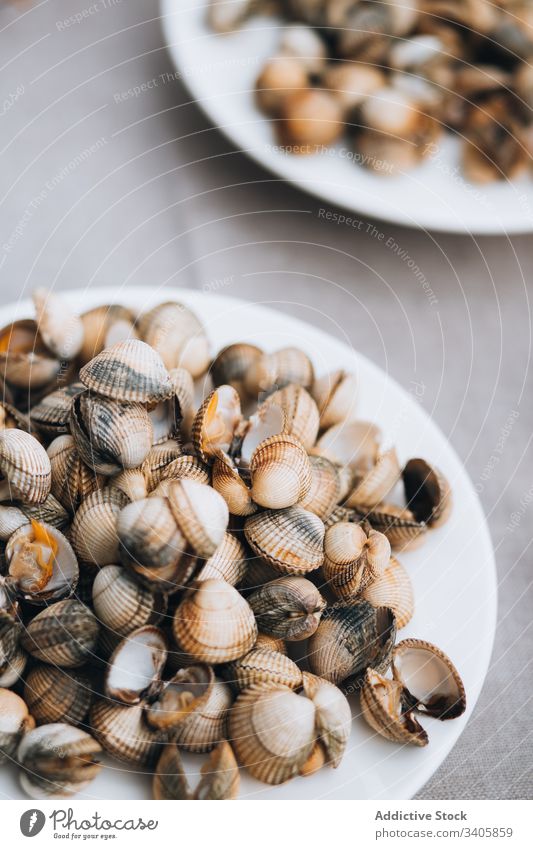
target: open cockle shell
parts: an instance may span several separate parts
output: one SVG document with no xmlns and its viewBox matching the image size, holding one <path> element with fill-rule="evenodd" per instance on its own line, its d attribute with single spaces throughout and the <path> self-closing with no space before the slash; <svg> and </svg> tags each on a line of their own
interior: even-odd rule
<svg viewBox="0 0 533 849">
<path fill-rule="evenodd" d="M 100 567 L 117 563 L 119 559 L 119 540 L 117 532 L 117 522 L 119 514 L 128 502 L 127 498 L 120 490 L 112 488 L 106 488 L 92 493 L 83 500 L 74 518 L 70 533 L 70 540 L 80 562 L 95 565 Z"/>
<path fill-rule="evenodd" d="M 320 567 L 323 561 L 324 526 L 322 521 L 314 514 L 298 506 L 294 506 L 281 510 L 267 510 L 246 519 L 244 533 L 249 544 L 257 555 L 263 558 L 278 572 L 285 574 L 304 574 Z"/>
<path fill-rule="evenodd" d="M 248 602 L 254 613 L 260 631 L 283 640 L 296 641 L 309 638 L 316 630 L 326 603 L 316 586 L 310 581 L 304 578 L 295 576 L 287 576 L 272 581 L 255 590 L 248 598 Z"/>
<path fill-rule="evenodd" d="M 0 430 L 0 498 L 18 500 L 28 503 L 38 504 L 45 501 L 50 492 L 51 484 L 51 470 L 50 461 L 43 446 L 30 433 L 14 428 Z"/>
<path fill-rule="evenodd" d="M 101 766 L 96 758 L 101 753 L 101 747 L 93 737 L 81 729 L 61 722 L 43 725 L 28 732 L 23 738 L 18 748 L 17 759 L 22 769 L 20 780 L 24 790 L 31 798 L 60 797 L 69 797 L 83 790 L 99 773 Z"/>
<path fill-rule="evenodd" d="M 100 569 L 95 577 L 92 589 L 92 598 L 94 611 L 99 621 L 114 633 L 124 636 L 145 625 L 157 623 L 163 615 L 166 608 L 166 600 L 162 594 L 140 584 L 133 574 L 125 567 L 113 564 Z"/>
<path fill-rule="evenodd" d="M 238 695 L 229 717 L 229 733 L 238 762 L 259 780 L 272 785 L 281 784 L 298 775 L 309 756 L 315 743 L 315 706 L 311 700 L 280 684 L 264 684 L 253 684 Z"/>
<path fill-rule="evenodd" d="M 384 500 L 387 495 L 394 487 L 400 478 L 401 472 L 395 448 L 391 448 L 379 454 L 372 468 L 356 480 L 356 485 L 346 500 L 346 507 L 371 509 Z"/>
<path fill-rule="evenodd" d="M 391 608 L 395 615 L 398 629 L 405 627 L 411 619 L 414 613 L 414 597 L 412 584 L 408 572 L 396 558 L 391 557 L 389 564 L 382 574 L 374 579 L 361 593 L 361 597 L 377 607 L 383 606 Z"/>
<path fill-rule="evenodd" d="M 93 659 L 99 635 L 99 625 L 92 611 L 85 605 L 74 599 L 67 599 L 48 606 L 33 618 L 22 635 L 21 642 L 26 651 L 38 660 L 64 668 L 76 668 Z"/>
<path fill-rule="evenodd" d="M 332 590 L 338 598 L 348 600 L 353 598 L 375 580 L 383 574 L 389 563 L 391 551 L 390 544 L 385 536 L 374 530 L 367 532 L 362 526 L 349 522 L 339 522 L 326 530 L 324 545 L 324 561 L 322 569 L 325 578 Z"/>
<path fill-rule="evenodd" d="M 70 361 L 78 355 L 83 345 L 84 331 L 82 320 L 70 308 L 64 298 L 59 295 L 42 288 L 33 291 L 33 300 L 36 312 L 39 333 L 47 348 L 60 360 Z"/>
<path fill-rule="evenodd" d="M 379 734 L 394 742 L 413 744 L 419 746 L 425 746 L 428 742 L 428 735 L 405 704 L 403 696 L 403 687 L 401 683 L 384 677 L 373 669 L 367 668 L 360 695 L 361 711 L 363 716 L 369 725 Z"/>
<path fill-rule="evenodd" d="M 293 506 L 308 494 L 311 484 L 311 467 L 306 451 L 296 438 L 286 434 L 278 434 L 262 441 L 252 454 L 250 461 L 251 495 L 256 504 L 269 509 L 281 509 Z"/>
<path fill-rule="evenodd" d="M 320 429 L 326 430 L 334 425 L 356 419 L 358 384 L 356 376 L 352 373 L 338 370 L 324 375 L 316 380 L 313 385 L 312 394 L 318 408 L 320 416 Z"/>
<path fill-rule="evenodd" d="M 51 386 L 57 378 L 62 368 L 62 364 L 46 347 L 38 332 L 37 323 L 32 320 L 21 320 L 12 323 L 0 331 L 0 377 L 12 390 L 21 390 L 26 393 L 32 392 L 46 393 L 47 387 Z"/>
<path fill-rule="evenodd" d="M 325 610 L 317 630 L 310 639 L 308 647 L 308 658 L 310 669 L 314 674 L 335 684 L 344 683 L 344 691 L 358 689 L 362 681 L 366 668 L 371 667 L 382 673 L 389 667 L 396 634 L 396 626 L 393 612 L 388 608 L 375 608 L 367 601 L 358 601 L 350 604 L 338 603 Z"/>
<path fill-rule="evenodd" d="M 158 731 L 149 727 L 145 720 L 143 703 L 130 706 L 124 705 L 104 699 L 98 699 L 92 706 L 90 714 L 90 725 L 97 740 L 108 753 L 119 760 L 132 765 L 153 768 L 160 754 L 165 741 L 164 735 Z"/>
<path fill-rule="evenodd" d="M 409 460 L 402 471 L 407 507 L 411 510 L 417 521 L 425 523 L 431 527 L 439 527 L 447 521 L 452 509 L 452 499 L 450 486 L 440 471 L 424 460 L 416 458 Z"/>
<path fill-rule="evenodd" d="M 212 667 L 198 664 L 179 670 L 169 681 L 165 682 L 156 700 L 151 703 L 146 711 L 146 717 L 149 724 L 154 728 L 173 731 L 192 715 L 202 710 L 208 702 L 215 682 L 215 677 Z"/>
<path fill-rule="evenodd" d="M 158 305 L 140 316 L 137 325 L 138 332 L 145 342 L 159 354 L 168 369 L 180 367 L 189 371 L 193 378 L 199 378 L 207 369 L 210 361 L 209 344 L 202 324 L 194 313 L 185 305 L 175 302 L 167 302 Z"/>
<path fill-rule="evenodd" d="M 236 390 L 231 385 L 222 385 L 211 392 L 206 398 L 196 413 L 192 426 L 192 441 L 195 449 L 204 462 L 212 460 L 220 450 L 229 453 L 237 430 L 242 421 L 240 398 Z"/>
<path fill-rule="evenodd" d="M 212 579 L 198 583 L 186 596 L 176 610 L 173 622 L 173 633 L 179 648 L 200 663 L 225 663 L 241 657 L 253 648 L 257 637 L 257 627 L 253 613 L 247 602 L 234 587 L 224 581 Z"/>
<path fill-rule="evenodd" d="M 252 498 L 250 487 L 241 475 L 238 468 L 230 456 L 223 451 L 219 451 L 214 461 L 212 469 L 212 486 L 224 499 L 231 514 L 238 516 L 246 516 L 253 515 L 258 509 Z"/>
<path fill-rule="evenodd" d="M 457 670 L 449 658 L 436 646 L 426 641 L 412 638 L 408 638 L 397 644 L 392 652 L 392 670 L 394 679 L 400 682 L 404 689 L 404 697 L 407 705 L 421 713 L 443 720 L 452 719 L 461 715 L 466 710 L 466 697 L 463 683 Z"/>
<path fill-rule="evenodd" d="M 230 687 L 225 683 L 215 680 L 206 703 L 188 715 L 173 731 L 173 737 L 179 747 L 185 751 L 196 753 L 201 753 L 210 751 L 227 737 L 227 725 L 228 713 L 233 702 L 233 697 Z"/>
<path fill-rule="evenodd" d="M 136 704 L 146 697 L 152 694 L 158 685 L 160 676 L 166 661 L 167 653 L 167 643 L 162 631 L 152 625 L 146 625 L 128 634 L 119 644 L 109 660 L 105 683 L 106 695 L 111 699 L 130 705 Z"/>
<path fill-rule="evenodd" d="M 14 760 L 19 743 L 24 734 L 35 727 L 35 720 L 30 714 L 26 702 L 11 690 L 0 688 L 0 764 Z"/>
<path fill-rule="evenodd" d="M 158 352 L 140 340 L 130 339 L 118 343 L 98 354 L 80 370 L 80 381 L 91 391 L 107 398 L 122 402 L 151 404 L 168 399 L 174 393 L 170 376 Z"/>
<path fill-rule="evenodd" d="M 317 736 L 323 745 L 328 762 L 335 768 L 339 765 L 343 757 L 350 735 L 352 718 L 350 706 L 346 697 L 339 688 L 330 682 L 308 672 L 303 672 L 303 690 L 305 694 L 315 705 L 316 715 L 316 728 Z"/>
<path fill-rule="evenodd" d="M 158 800 L 222 800 L 237 799 L 240 781 L 239 770 L 230 744 L 226 741 L 221 741 L 212 751 L 208 759 L 201 767 L 201 778 L 193 794 L 189 786 L 178 747 L 172 743 L 165 747 L 158 762 L 154 775 L 153 786 L 154 798 Z"/>
<path fill-rule="evenodd" d="M 8 573 L 21 597 L 34 604 L 42 604 L 72 595 L 77 587 L 79 576 L 79 570 L 76 556 L 67 538 L 55 528 L 45 523 L 32 520 L 16 531 L 9 539 L 6 549 L 6 558 L 8 565 Z"/>
<path fill-rule="evenodd" d="M 295 437 L 308 452 L 315 443 L 319 428 L 319 412 L 315 402 L 307 390 L 299 384 L 292 383 L 273 392 L 260 406 L 260 410 L 264 412 L 270 407 L 275 406 L 279 407 L 283 414 L 283 433 Z"/>
<path fill-rule="evenodd" d="M 24 688 L 24 697 L 29 709 L 38 725 L 62 721 L 74 725 L 81 725 L 87 716 L 91 703 L 93 686 L 89 677 L 81 673 L 76 674 L 71 669 L 65 670 L 61 668 L 42 664 L 38 664 L 31 669 L 26 678 Z"/>
<path fill-rule="evenodd" d="M 222 674 L 225 680 L 238 692 L 253 684 L 268 682 L 285 685 L 291 689 L 298 689 L 302 683 L 302 674 L 297 664 L 284 654 L 274 651 L 254 647 L 250 652 L 243 657 L 223 667 Z"/>
<path fill-rule="evenodd" d="M 423 522 L 417 521 L 411 511 L 406 508 L 383 502 L 370 511 L 362 510 L 358 517 L 366 519 L 373 528 L 386 536 L 394 550 L 403 551 L 412 550 L 420 546 L 424 541 L 429 527 Z"/>
</svg>

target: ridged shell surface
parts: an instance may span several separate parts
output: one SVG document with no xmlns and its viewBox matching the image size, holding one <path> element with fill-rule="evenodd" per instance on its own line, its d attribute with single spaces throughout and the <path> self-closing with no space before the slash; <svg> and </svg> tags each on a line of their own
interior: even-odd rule
<svg viewBox="0 0 533 849">
<path fill-rule="evenodd" d="M 137 339 L 130 339 L 118 343 L 96 355 L 80 372 L 80 380 L 90 390 L 106 397 L 122 402 L 154 403 L 171 397 L 173 390 L 170 376 L 159 354 L 149 345 Z"/>
<path fill-rule="evenodd" d="M 320 567 L 323 561 L 324 526 L 322 521 L 314 514 L 298 506 L 294 506 L 283 510 L 267 510 L 247 518 L 245 525 L 245 537 L 256 554 L 264 559 L 279 572 L 286 574 L 304 574 Z"/>
</svg>

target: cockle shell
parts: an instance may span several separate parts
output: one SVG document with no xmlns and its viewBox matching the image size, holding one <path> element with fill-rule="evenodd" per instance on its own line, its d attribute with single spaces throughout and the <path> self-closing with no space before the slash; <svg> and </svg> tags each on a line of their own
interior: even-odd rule
<svg viewBox="0 0 533 849">
<path fill-rule="evenodd" d="M 79 362 L 83 366 L 104 350 L 121 341 L 137 338 L 137 334 L 134 328 L 135 317 L 131 311 L 122 305 L 103 305 L 94 308 L 82 314 L 81 318 L 84 331 L 84 339 L 82 348 L 79 355 Z"/>
<path fill-rule="evenodd" d="M 12 535 L 16 531 L 22 526 L 27 524 L 28 520 L 26 516 L 18 506 L 3 504 L 0 507 L 0 540 L 7 542 Z"/>
<path fill-rule="evenodd" d="M 74 399 L 71 411 L 70 427 L 79 454 L 84 463 L 99 474 L 108 476 L 116 474 L 124 468 L 128 469 L 140 466 L 148 456 L 153 444 L 153 430 L 149 415 L 145 407 L 138 403 L 121 403 L 115 400 L 94 395 L 86 390 Z"/>
<path fill-rule="evenodd" d="M 65 535 L 70 525 L 70 516 L 65 509 L 51 493 L 45 501 L 39 504 L 30 504 L 18 503 L 18 507 L 24 514 L 28 522 L 35 521 L 52 526 Z"/>
<path fill-rule="evenodd" d="M 229 452 L 238 427 L 242 421 L 240 398 L 236 390 L 231 385 L 221 385 L 207 396 L 197 412 L 192 425 L 192 441 L 196 451 L 204 462 L 211 460 L 216 456 L 219 451 Z"/>
<path fill-rule="evenodd" d="M 303 672 L 303 690 L 305 694 L 315 705 L 316 715 L 316 733 L 324 748 L 328 760 L 335 769 L 340 764 L 347 745 L 351 730 L 351 710 L 347 699 L 343 693 L 332 683 L 308 672 Z"/>
<path fill-rule="evenodd" d="M 345 689 L 358 689 L 366 668 L 371 667 L 382 673 L 389 667 L 396 633 L 396 626 L 393 612 L 388 608 L 375 608 L 365 600 L 349 604 L 337 603 L 325 611 L 317 630 L 310 639 L 308 647 L 308 657 L 310 669 L 314 674 L 335 684 L 345 683 Z"/>
<path fill-rule="evenodd" d="M 240 583 L 247 569 L 247 557 L 245 548 L 238 538 L 226 531 L 222 542 L 213 554 L 202 567 L 197 576 L 198 581 L 206 580 L 212 578 L 226 581 L 234 586 Z"/>
<path fill-rule="evenodd" d="M 101 567 L 119 562 L 119 540 L 117 530 L 118 515 L 128 502 L 127 497 L 117 489 L 107 488 L 92 493 L 82 501 L 73 521 L 70 533 L 70 540 L 80 562 L 92 564 Z"/>
<path fill-rule="evenodd" d="M 258 556 L 264 558 L 275 570 L 284 574 L 304 574 L 321 566 L 323 559 L 324 526 L 322 521 L 314 514 L 298 506 L 294 506 L 281 510 L 267 510 L 246 519 L 244 531 L 247 541 Z"/>
<path fill-rule="evenodd" d="M 255 649 L 266 649 L 284 654 L 287 654 L 287 647 L 285 641 L 280 638 L 276 638 L 270 635 L 259 632 L 254 648 Z"/>
<path fill-rule="evenodd" d="M 8 572 L 16 587 L 19 595 L 34 604 L 42 604 L 72 595 L 77 587 L 79 576 L 79 570 L 76 556 L 67 538 L 55 528 L 45 523 L 33 520 L 17 530 L 9 539 L 6 549 L 6 558 L 8 565 Z"/>
<path fill-rule="evenodd" d="M 136 704 L 153 693 L 157 687 L 167 656 L 167 643 L 163 632 L 151 625 L 145 625 L 129 633 L 119 644 L 114 651 L 109 661 L 106 674 L 105 687 L 106 694 L 110 699 L 130 705 Z"/>
<path fill-rule="evenodd" d="M 183 764 L 181 755 L 175 743 L 170 743 L 163 748 L 155 769 L 153 779 L 153 796 L 155 800 L 171 801 L 175 800 L 184 801 L 192 800 L 192 796 Z"/>
<path fill-rule="evenodd" d="M 121 402 L 153 404 L 171 397 L 173 390 L 171 378 L 159 354 L 151 347 L 138 339 L 131 339 L 117 343 L 98 354 L 80 370 L 80 380 L 89 390 L 107 398 Z"/>
<path fill-rule="evenodd" d="M 38 332 L 37 323 L 32 320 L 19 320 L 0 330 L 0 378 L 15 390 L 46 392 L 46 388 L 55 381 L 62 368 L 61 362 L 47 350 Z"/>
<path fill-rule="evenodd" d="M 233 697 L 230 687 L 225 683 L 215 680 L 206 702 L 187 716 L 173 731 L 173 737 L 179 747 L 185 751 L 196 753 L 203 753 L 211 750 L 227 737 L 227 724 L 228 714 L 233 702 Z"/>
<path fill-rule="evenodd" d="M 283 433 L 294 436 L 308 452 L 315 443 L 319 429 L 319 413 L 317 405 L 308 391 L 299 384 L 292 383 L 271 393 L 263 403 L 260 409 L 265 410 L 270 406 L 274 405 L 280 408 L 283 414 Z"/>
<path fill-rule="evenodd" d="M 195 554 L 200 557 L 209 558 L 214 554 L 224 537 L 229 519 L 228 507 L 220 494 L 210 487 L 191 479 L 183 479 L 172 482 L 168 492 L 168 501 L 177 524 Z"/>
<path fill-rule="evenodd" d="M 158 762 L 154 775 L 153 786 L 154 798 L 160 800 L 223 800 L 236 799 L 238 794 L 240 779 L 239 770 L 230 744 L 226 741 L 222 741 L 212 751 L 207 761 L 201 768 L 201 777 L 193 795 L 189 786 L 178 747 L 174 744 L 170 744 L 165 747 Z"/>
<path fill-rule="evenodd" d="M 258 397 L 263 393 L 269 393 L 290 384 L 298 384 L 309 390 L 314 380 L 314 373 L 312 364 L 308 356 L 298 348 L 288 347 L 269 354 L 264 354 L 253 363 L 247 373 L 245 380 L 246 389 L 249 395 Z"/>
<path fill-rule="evenodd" d="M 324 561 L 322 569 L 323 575 L 332 590 L 338 598 L 347 600 L 354 597 L 373 581 L 382 575 L 389 564 L 391 551 L 390 544 L 385 536 L 374 530 L 367 532 L 359 525 L 348 522 L 339 522 L 326 531 L 324 543 Z"/>
<path fill-rule="evenodd" d="M 414 599 L 412 583 L 406 570 L 396 558 L 391 557 L 389 564 L 383 573 L 372 581 L 361 593 L 361 597 L 377 607 L 383 606 L 391 608 L 395 615 L 398 629 L 405 627 L 412 618 L 414 611 Z"/>
<path fill-rule="evenodd" d="M 424 522 L 417 521 L 411 511 L 406 508 L 387 503 L 378 504 L 372 511 L 364 511 L 364 517 L 374 529 L 384 534 L 388 538 L 392 548 L 399 551 L 413 550 L 423 544 L 427 535 L 428 527 Z"/>
<path fill-rule="evenodd" d="M 146 476 L 147 486 L 150 491 L 154 489 L 161 479 L 161 477 L 167 467 L 174 461 L 180 459 L 183 455 L 183 450 L 179 442 L 174 439 L 172 439 L 152 447 L 142 467 L 143 472 Z"/>
<path fill-rule="evenodd" d="M 404 468 L 402 473 L 407 505 L 417 521 L 426 523 L 429 527 L 438 527 L 444 524 L 448 519 L 452 509 L 452 499 L 450 486 L 440 471 L 424 460 L 416 458 L 409 461 Z"/>
<path fill-rule="evenodd" d="M 255 503 L 270 509 L 281 509 L 293 506 L 308 494 L 311 484 L 311 468 L 309 459 L 303 446 L 296 438 L 286 434 L 278 434 L 262 441 L 252 454 L 250 462 L 251 494 Z"/>
<path fill-rule="evenodd" d="M 173 460 L 157 473 L 158 485 L 165 481 L 184 479 L 194 480 L 203 484 L 211 484 L 211 474 L 208 466 L 195 456 L 190 454 L 183 454 Z M 151 478 L 154 479 L 153 473 Z"/>
<path fill-rule="evenodd" d="M 311 471 L 311 485 L 308 492 L 299 502 L 301 507 L 315 514 L 324 520 L 333 512 L 341 497 L 341 478 L 337 467 L 324 457 L 311 455 L 309 458 Z"/>
<path fill-rule="evenodd" d="M 101 765 L 96 759 L 102 749 L 93 737 L 81 729 L 62 723 L 53 723 L 40 726 L 28 732 L 23 738 L 18 748 L 17 759 L 22 768 L 20 779 L 23 790 L 32 798 L 57 797 L 67 797 L 75 794 L 82 790 L 94 779 L 101 769 Z"/>
<path fill-rule="evenodd" d="M 0 430 L 14 428 L 28 432 L 32 431 L 32 427 L 28 416 L 18 410 L 13 404 L 9 403 L 1 393 L 3 389 L 0 381 Z"/>
<path fill-rule="evenodd" d="M 238 516 L 246 516 L 253 515 L 258 509 L 252 498 L 251 489 L 239 472 L 238 468 L 229 455 L 220 450 L 214 460 L 212 471 L 212 486 L 224 499 L 231 514 Z"/>
<path fill-rule="evenodd" d="M 21 636 L 23 631 L 22 625 L 17 621 L 5 610 L 0 610 L 0 687 L 8 688 L 14 685 L 22 674 L 27 663 L 27 656 L 20 643 Z"/>
<path fill-rule="evenodd" d="M 254 363 L 263 353 L 259 347 L 246 343 L 235 343 L 220 350 L 210 366 L 210 375 L 215 387 L 227 384 L 235 387 L 242 401 L 246 398 L 245 381 L 247 372 Z"/>
<path fill-rule="evenodd" d="M 72 360 L 78 355 L 83 345 L 84 331 L 81 319 L 70 308 L 64 298 L 59 295 L 42 288 L 33 291 L 33 300 L 36 312 L 39 333 L 49 351 L 56 356 L 58 360 Z"/>
<path fill-rule="evenodd" d="M 381 437 L 381 432 L 375 424 L 365 421 L 348 421 L 334 425 L 328 429 L 320 436 L 312 453 L 318 454 L 341 466 L 348 466 L 357 474 L 364 473 L 373 467 L 377 459 Z"/>
<path fill-rule="evenodd" d="M 20 696 L 8 689 L 0 688 L 0 765 L 9 761 L 13 761 L 21 738 L 35 726 L 34 718 L 30 715 L 27 704 Z"/>
<path fill-rule="evenodd" d="M 52 441 L 47 450 L 51 465 L 51 491 L 54 496 L 64 508 L 74 514 L 83 500 L 94 491 L 103 487 L 105 480 L 104 476 L 97 474 L 83 462 L 77 450 L 74 439 L 70 434 L 63 434 Z"/>
<path fill-rule="evenodd" d="M 140 317 L 137 325 L 139 333 L 146 343 L 158 352 L 168 369 L 180 367 L 189 371 L 193 378 L 200 377 L 207 369 L 210 361 L 208 341 L 203 326 L 195 314 L 185 305 L 175 302 L 167 302 L 157 306 Z"/>
<path fill-rule="evenodd" d="M 43 446 L 30 434 L 20 429 L 12 429 L 0 430 L 0 474 L 3 479 L 0 483 L 0 491 L 1 497 L 37 504 L 45 501 L 50 492 L 51 482 L 51 472 L 50 461 Z"/>
<path fill-rule="evenodd" d="M 313 397 L 316 402 L 320 416 L 320 426 L 322 430 L 326 430 L 334 425 L 356 419 L 358 384 L 355 374 L 339 370 L 322 376 L 314 382 L 312 393 Z"/>
<path fill-rule="evenodd" d="M 395 449 L 391 448 L 379 454 L 373 467 L 357 480 L 356 485 L 345 502 L 347 507 L 371 509 L 384 500 L 387 495 L 394 487 L 400 478 L 401 472 Z"/>
<path fill-rule="evenodd" d="M 140 584 L 126 567 L 115 565 L 108 565 L 97 572 L 92 589 L 92 599 L 94 611 L 99 621 L 116 634 L 124 636 L 145 625 L 157 623 L 163 614 L 166 606 L 163 595 Z"/>
<path fill-rule="evenodd" d="M 369 725 L 380 735 L 392 741 L 400 743 L 409 743 L 423 747 L 429 742 L 427 734 L 406 704 L 404 698 L 404 689 L 401 683 L 384 677 L 373 669 L 367 668 L 360 694 L 362 715 Z"/>
<path fill-rule="evenodd" d="M 215 682 L 215 676 L 211 666 L 197 664 L 180 670 L 168 681 L 163 684 L 156 700 L 152 701 L 146 711 L 146 717 L 148 722 L 152 727 L 173 732 L 177 728 L 192 715 L 197 713 L 207 704 Z"/>
<path fill-rule="evenodd" d="M 311 700 L 280 684 L 254 684 L 238 695 L 229 717 L 229 732 L 238 762 L 259 780 L 272 785 L 280 784 L 298 775 L 313 749 L 315 738 L 315 707 Z"/>
<path fill-rule="evenodd" d="M 84 390 L 83 384 L 77 382 L 56 390 L 43 398 L 38 404 L 32 406 L 30 413 L 32 426 L 44 437 L 52 438 L 69 432 L 70 413 L 73 399 Z"/>
<path fill-rule="evenodd" d="M 160 732 L 149 727 L 145 720 L 143 703 L 128 706 L 112 702 L 105 699 L 98 699 L 92 706 L 90 713 L 90 725 L 97 740 L 108 753 L 119 760 L 135 766 L 141 766 L 147 768 L 153 768 L 161 752 L 164 742 L 164 738 Z"/>
<path fill-rule="evenodd" d="M 71 669 L 65 670 L 61 668 L 42 664 L 38 664 L 31 669 L 26 678 L 24 688 L 24 697 L 29 709 L 38 725 L 62 721 L 74 725 L 79 725 L 83 723 L 88 713 L 92 698 L 93 686 L 89 677 L 81 673 L 74 673 Z"/>
<path fill-rule="evenodd" d="M 31 620 L 21 638 L 21 643 L 27 652 L 37 659 L 64 668 L 77 668 L 93 658 L 99 634 L 98 622 L 90 609 L 76 600 L 69 599 L 51 604 Z"/>
<path fill-rule="evenodd" d="M 254 648 L 249 653 L 235 661 L 224 666 L 222 672 L 224 679 L 238 692 L 253 684 L 260 684 L 266 682 L 282 684 L 292 689 L 298 689 L 302 683 L 302 674 L 297 664 L 284 654 L 266 649 Z"/>
<path fill-rule="evenodd" d="M 183 600 L 175 612 L 173 623 L 173 633 L 179 648 L 196 661 L 203 663 L 225 663 L 241 657 L 253 648 L 257 637 L 257 628 L 253 612 L 246 601 L 235 588 L 223 581 L 211 579 L 197 584 Z"/>
<path fill-rule="evenodd" d="M 449 658 L 436 646 L 426 641 L 412 638 L 407 638 L 394 647 L 392 655 L 392 670 L 394 679 L 403 685 L 406 704 L 421 713 L 443 720 L 453 719 L 463 714 L 466 708 L 466 697 L 463 683 L 457 670 Z"/>
<path fill-rule="evenodd" d="M 326 603 L 313 583 L 303 577 L 287 576 L 275 580 L 262 586 L 248 597 L 248 602 L 254 613 L 259 630 L 274 637 L 290 641 L 307 639 L 314 633 L 319 624 L 321 615 Z"/>
</svg>

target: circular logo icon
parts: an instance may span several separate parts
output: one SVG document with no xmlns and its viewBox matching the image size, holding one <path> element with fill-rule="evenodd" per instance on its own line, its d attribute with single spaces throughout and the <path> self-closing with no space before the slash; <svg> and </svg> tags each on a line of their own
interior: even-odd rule
<svg viewBox="0 0 533 849">
<path fill-rule="evenodd" d="M 23 813 L 20 819 L 20 829 L 23 835 L 27 837 L 33 837 L 40 833 L 44 826 L 46 821 L 45 815 L 41 810 L 35 809 L 30 809 Z"/>
</svg>

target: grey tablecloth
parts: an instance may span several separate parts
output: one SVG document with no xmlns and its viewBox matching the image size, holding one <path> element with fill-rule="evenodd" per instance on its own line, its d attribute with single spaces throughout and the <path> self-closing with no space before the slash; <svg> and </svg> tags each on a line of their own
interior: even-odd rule
<svg viewBox="0 0 533 849">
<path fill-rule="evenodd" d="M 473 718 L 452 753 L 421 793 L 419 798 L 531 798 L 533 757 L 531 685 L 532 625 L 531 562 L 532 558 L 533 484 L 531 470 L 531 309 L 533 258 L 531 238 L 475 238 L 432 235 L 373 222 L 359 230 L 325 221 L 318 214 L 323 204 L 272 178 L 231 147 L 202 116 L 179 84 L 163 75 L 173 70 L 162 40 L 156 0 L 43 0 L 0 9 L 1 119 L 0 148 L 0 303 L 6 302 L 39 284 L 61 288 L 108 284 L 189 286 L 274 304 L 330 331 L 340 328 L 356 347 L 406 385 L 415 380 L 425 385 L 422 401 L 455 446 L 479 489 L 489 522 L 498 560 L 500 604 L 496 644 L 488 678 Z M 156 78 L 160 82 L 136 97 L 121 98 L 122 92 Z M 413 263 L 421 269 L 433 291 L 432 299 L 414 272 Z M 75 12 L 82 12 L 81 23 L 64 24 Z M 386 243 L 392 237 L 404 259 Z"/>
</svg>

